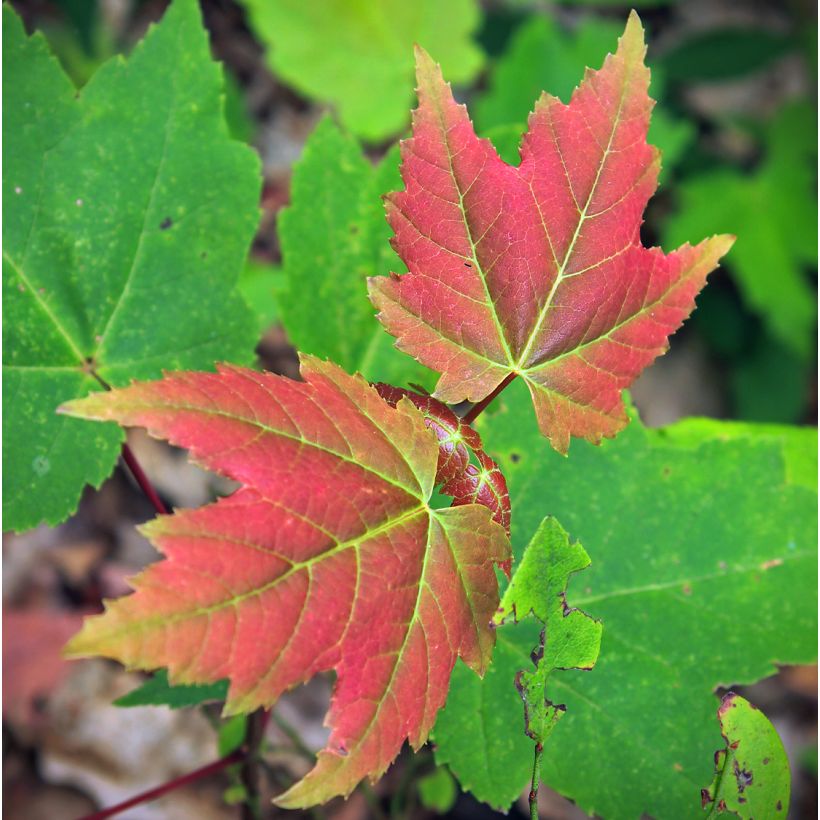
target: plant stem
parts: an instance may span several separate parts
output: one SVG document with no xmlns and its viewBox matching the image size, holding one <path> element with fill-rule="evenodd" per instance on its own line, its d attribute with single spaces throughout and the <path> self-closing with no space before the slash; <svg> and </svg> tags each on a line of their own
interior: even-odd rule
<svg viewBox="0 0 820 820">
<path fill-rule="evenodd" d="M 142 793 L 113 806 L 85 816 L 80 820 L 102 820 L 116 815 L 134 806 L 157 799 L 178 788 L 208 776 L 241 761 L 245 755 L 245 749 L 238 749 L 230 754 L 212 763 L 167 782 L 160 786 Z"/>
<path fill-rule="evenodd" d="M 276 725 L 288 739 L 297 753 L 310 763 L 315 763 L 316 757 L 315 753 L 307 747 L 298 732 L 283 718 L 277 713 L 273 711 L 272 716 L 273 720 Z"/>
<path fill-rule="evenodd" d="M 378 797 L 366 777 L 358 786 L 363 795 L 367 803 L 374 820 L 388 820 L 382 808 Z"/>
<path fill-rule="evenodd" d="M 167 509 L 147 477 L 127 443 L 124 443 L 122 447 L 122 457 L 137 483 L 151 503 L 158 514 L 165 515 L 168 513 Z"/>
<path fill-rule="evenodd" d="M 242 820 L 259 820 L 261 813 L 259 781 L 259 751 L 270 715 L 269 710 L 259 709 L 249 716 L 246 729 L 244 747 L 244 755 L 239 777 L 245 790 L 245 798 L 242 804 L 241 815 Z"/>
<path fill-rule="evenodd" d="M 476 404 L 462 417 L 462 421 L 467 424 L 472 424 L 475 420 L 498 395 L 513 381 L 517 374 L 511 372 L 490 394 L 481 401 Z"/>
<path fill-rule="evenodd" d="M 529 795 L 530 820 L 539 820 L 538 807 L 538 793 L 540 781 L 540 773 L 541 761 L 543 750 L 543 744 L 540 742 L 536 742 L 535 746 L 531 789 Z"/>
</svg>

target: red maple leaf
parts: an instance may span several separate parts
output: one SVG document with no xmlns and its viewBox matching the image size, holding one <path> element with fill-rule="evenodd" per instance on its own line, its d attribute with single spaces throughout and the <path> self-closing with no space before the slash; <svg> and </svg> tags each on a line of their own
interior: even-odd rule
<svg viewBox="0 0 820 820">
<path fill-rule="evenodd" d="M 419 394 L 409 390 L 378 382 L 375 387 L 384 400 L 394 406 L 403 398 L 407 398 L 422 412 L 427 426 L 435 435 L 440 445 L 435 483 L 440 486 L 441 493 L 453 497 L 452 507 L 469 503 L 478 503 L 488 507 L 493 514 L 493 519 L 503 526 L 510 536 L 511 508 L 506 479 L 495 461 L 484 452 L 480 435 L 460 418 L 448 407 L 431 396 Z M 509 578 L 510 564 L 503 567 Z M 471 454 L 476 463 L 471 463 Z"/>
<path fill-rule="evenodd" d="M 439 449 L 421 414 L 408 400 L 391 407 L 361 377 L 348 375 L 335 365 L 303 356 L 302 382 L 225 365 L 216 374 L 183 372 L 69 403 L 62 410 L 75 415 L 143 426 L 153 435 L 189 449 L 196 462 L 244 484 L 236 493 L 205 507 L 156 518 L 142 530 L 166 556 L 131 581 L 136 593 L 106 604 L 106 613 L 89 619 L 67 649 L 72 656 L 103 655 L 144 670 L 167 666 L 172 683 L 206 683 L 229 677 L 228 714 L 272 705 L 285 690 L 323 671 L 336 670 L 337 679 L 328 720 L 333 732 L 313 771 L 276 801 L 287 807 L 309 806 L 351 791 L 363 777 L 377 778 L 385 771 L 407 738 L 415 749 L 423 744 L 446 697 L 451 672 L 458 656 L 481 675 L 489 662 L 494 641 L 490 621 L 499 601 L 494 567 L 510 560 L 509 541 L 486 507 L 477 504 L 430 509 Z"/>
<path fill-rule="evenodd" d="M 477 138 L 465 107 L 456 104 L 440 70 L 423 50 L 417 50 L 419 108 L 414 113 L 413 136 L 402 144 L 404 191 L 387 196 L 387 217 L 395 233 L 393 243 L 409 273 L 369 279 L 370 294 L 385 328 L 398 339 L 397 346 L 441 374 L 435 395 L 447 404 L 484 399 L 512 374 L 524 379 L 531 392 L 540 428 L 558 451 L 566 452 L 571 434 L 596 442 L 613 435 L 628 422 L 620 394 L 667 346 L 667 339 L 691 313 L 696 295 L 734 237 L 718 236 L 668 254 L 641 246 L 639 231 L 645 206 L 656 188 L 661 154 L 645 142 L 653 100 L 648 97 L 649 73 L 643 62 L 645 48 L 640 20 L 633 11 L 615 54 L 607 57 L 600 71 L 589 71 L 568 105 L 545 93 L 537 102 L 522 143 L 520 167 L 504 164 L 489 141 Z"/>
</svg>

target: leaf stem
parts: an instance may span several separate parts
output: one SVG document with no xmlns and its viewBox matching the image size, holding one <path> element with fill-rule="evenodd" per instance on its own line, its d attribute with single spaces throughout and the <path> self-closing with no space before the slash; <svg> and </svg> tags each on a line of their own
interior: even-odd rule
<svg viewBox="0 0 820 820">
<path fill-rule="evenodd" d="M 534 748 L 534 756 L 532 780 L 529 796 L 530 820 L 539 820 L 538 807 L 538 793 L 540 782 L 540 774 L 541 760 L 543 752 L 543 744 L 537 741 Z"/>
<path fill-rule="evenodd" d="M 208 776 L 241 761 L 247 752 L 243 749 L 237 749 L 229 755 L 191 772 L 169 781 L 153 789 L 144 792 L 113 806 L 85 816 L 80 820 L 102 820 L 116 815 L 132 807 L 161 797 L 171 791 Z"/>
<path fill-rule="evenodd" d="M 135 480 L 146 496 L 152 504 L 157 513 L 161 515 L 167 515 L 168 511 L 156 492 L 127 443 L 124 443 L 122 449 L 122 456 L 125 463 L 128 467 Z"/>
<path fill-rule="evenodd" d="M 462 417 L 462 421 L 467 424 L 472 424 L 475 420 L 498 395 L 513 381 L 517 374 L 513 372 L 508 375 L 489 395 L 475 405 Z"/>
<path fill-rule="evenodd" d="M 245 798 L 242 804 L 241 814 L 242 820 L 259 820 L 262 814 L 261 809 L 259 787 L 259 763 L 258 756 L 270 715 L 270 710 L 258 709 L 249 716 L 245 733 L 244 754 L 239 776 L 245 791 Z"/>
</svg>

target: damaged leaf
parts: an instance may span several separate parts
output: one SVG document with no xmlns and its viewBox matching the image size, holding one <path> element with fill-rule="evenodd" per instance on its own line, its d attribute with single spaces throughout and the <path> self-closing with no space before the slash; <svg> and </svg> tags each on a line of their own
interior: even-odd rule
<svg viewBox="0 0 820 820">
<path fill-rule="evenodd" d="M 414 115 L 413 136 L 402 145 L 404 191 L 387 196 L 388 219 L 395 234 L 393 242 L 409 273 L 370 279 L 370 296 L 386 329 L 397 338 L 397 346 L 441 374 L 435 396 L 448 404 L 484 399 L 513 374 L 519 376 L 529 388 L 540 428 L 557 450 L 566 453 L 571 435 L 597 442 L 614 435 L 628 423 L 620 394 L 667 346 L 667 339 L 693 310 L 695 297 L 734 239 L 721 235 L 666 255 L 659 248 L 645 249 L 640 240 L 641 215 L 656 186 L 661 155 L 645 141 L 652 104 L 641 24 L 633 12 L 615 54 L 607 57 L 601 70 L 587 73 L 568 105 L 544 93 L 537 103 L 522 144 L 520 166 L 505 165 L 487 140 L 478 139 L 464 107 L 456 104 L 439 68 L 422 49 L 417 54 L 419 106 Z"/>
<path fill-rule="evenodd" d="M 520 671 L 516 676 L 516 686 L 524 702 L 526 734 L 539 745 L 545 743 L 556 723 L 566 711 L 565 705 L 555 703 L 548 697 L 547 690 L 553 672 L 560 670 L 589 670 L 595 665 L 600 649 L 602 624 L 582 611 L 570 606 L 567 601 L 567 589 L 571 575 L 588 567 L 591 561 L 580 543 L 571 543 L 568 535 L 554 518 L 545 518 L 529 544 L 504 596 L 494 622 L 500 626 L 510 615 L 517 621 L 531 614 L 543 624 L 540 643 L 532 655 L 534 671 Z"/>
<path fill-rule="evenodd" d="M 776 672 L 776 663 L 813 663 L 817 648 L 817 492 L 807 464 L 817 447 L 816 430 L 707 421 L 648 431 L 636 419 L 622 435 L 597 447 L 578 441 L 569 460 L 551 451 L 534 422 L 524 384 L 514 382 L 475 423 L 508 481 L 513 511 L 512 542 L 518 559 L 545 511 L 553 515 L 594 554 L 594 564 L 577 577 L 571 604 L 593 612 L 606 624 L 604 646 L 593 674 L 555 676 L 551 685 L 567 712 L 554 729 L 542 766 L 543 781 L 590 813 L 617 820 L 642 816 L 683 817 L 696 811 L 698 790 L 712 778 L 710 762 L 702 750 L 717 747 L 713 690 L 728 680 L 754 681 Z M 446 764 L 463 785 L 497 807 L 508 808 L 532 772 L 532 745 L 524 735 L 508 731 L 521 717 L 521 703 L 509 683 L 526 664 L 537 636 L 527 620 L 498 629 L 493 665 L 482 681 L 456 666 L 447 704 L 434 730 L 437 760 Z M 589 759 L 595 759 L 595 777 L 589 777 Z"/>
<path fill-rule="evenodd" d="M 102 655 L 143 670 L 167 667 L 171 684 L 207 684 L 228 677 L 227 715 L 271 706 L 285 690 L 332 669 L 338 677 L 327 722 L 332 733 L 312 772 L 276 800 L 282 807 L 306 807 L 350 792 L 364 776 L 376 779 L 386 770 L 407 739 L 416 750 L 425 742 L 446 694 L 457 657 L 480 675 L 487 669 L 496 635 L 489 622 L 499 602 L 495 566 L 509 561 L 509 540 L 485 507 L 473 503 L 447 509 L 430 509 L 438 456 L 438 443 L 411 402 L 402 400 L 393 408 L 359 376 L 349 376 L 335 365 L 304 356 L 300 381 L 226 365 L 217 374 L 181 372 L 68 404 L 65 413 L 147 427 L 150 434 L 187 449 L 198 463 L 244 485 L 234 494 L 202 508 L 159 517 L 142 530 L 166 556 L 132 580 L 135 593 L 107 604 L 103 615 L 90 618 L 66 650 L 73 656 Z"/>
<path fill-rule="evenodd" d="M 788 758 L 775 728 L 762 712 L 741 696 L 731 692 L 723 697 L 718 713 L 722 733 L 726 746 L 715 753 L 715 779 L 709 788 L 702 790 L 702 804 L 709 818 L 730 814 L 746 820 L 766 820 L 785 819 L 788 814 L 791 781 Z"/>
</svg>

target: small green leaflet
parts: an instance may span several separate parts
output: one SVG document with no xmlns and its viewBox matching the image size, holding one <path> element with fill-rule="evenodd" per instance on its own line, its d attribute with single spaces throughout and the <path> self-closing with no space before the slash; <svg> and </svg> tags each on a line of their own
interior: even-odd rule
<svg viewBox="0 0 820 820">
<path fill-rule="evenodd" d="M 584 16 L 572 32 L 566 32 L 551 15 L 533 15 L 516 30 L 506 52 L 493 68 L 489 90 L 478 99 L 475 108 L 476 124 L 482 136 L 489 137 L 507 163 L 519 164 L 518 148 L 528 115 L 542 90 L 546 89 L 566 103 L 583 76 L 585 68 L 599 66 L 622 32 L 624 26 L 593 16 Z M 648 141 L 662 150 L 664 168 L 674 166 L 694 136 L 694 128 L 690 123 L 676 118 L 660 104 L 653 110 Z M 661 97 L 659 88 L 661 71 L 652 64 L 652 92 L 654 97 Z"/>
<path fill-rule="evenodd" d="M 602 624 L 567 603 L 567 589 L 571 575 L 589 566 L 590 560 L 582 545 L 570 542 L 568 535 L 554 518 L 545 518 L 531 539 L 507 589 L 494 620 L 499 627 L 494 660 L 483 681 L 474 687 L 462 674 L 452 684 L 458 687 L 437 721 L 435 732 L 437 762 L 449 764 L 463 785 L 478 798 L 504 811 L 521 793 L 529 779 L 534 749 L 510 727 L 521 726 L 532 740 L 543 745 L 567 707 L 552 701 L 547 688 L 553 689 L 552 673 L 559 670 L 589 669 L 596 663 L 601 643 Z M 475 727 L 481 725 L 489 741 L 475 743 Z M 520 700 L 516 703 L 512 685 L 513 676 L 524 707 L 523 723 Z M 500 752 L 504 766 L 493 766 L 490 760 Z M 536 649 L 527 658 L 527 645 Z M 514 634 L 519 641 L 504 640 Z M 512 763 L 511 772 L 502 770 Z"/>
<path fill-rule="evenodd" d="M 223 701 L 227 698 L 228 680 L 223 680 L 212 684 L 202 685 L 171 685 L 168 680 L 167 671 L 163 669 L 155 672 L 151 678 L 135 689 L 113 702 L 115 706 L 124 707 L 151 706 L 167 706 L 173 709 L 192 707 L 211 701 Z"/>
<path fill-rule="evenodd" d="M 782 743 L 774 727 L 764 714 L 749 702 L 737 694 L 728 693 L 723 699 L 717 714 L 726 746 L 715 753 L 715 778 L 710 787 L 702 790 L 702 804 L 708 818 L 730 815 L 747 820 L 772 820 L 788 816 L 791 780 L 788 759 Z"/>
<path fill-rule="evenodd" d="M 513 546 L 520 560 L 527 539 L 545 514 L 553 515 L 594 555 L 594 563 L 580 578 L 571 601 L 607 624 L 601 654 L 593 674 L 557 677 L 552 684 L 568 711 L 552 732 L 542 771 L 545 782 L 590 812 L 615 820 L 648 814 L 657 817 L 695 816 L 699 789 L 711 779 L 710 761 L 701 750 L 719 747 L 712 692 L 718 684 L 753 682 L 774 672 L 776 663 L 809 663 L 816 657 L 817 497 L 806 452 L 816 448 L 816 431 L 714 422 L 681 423 L 659 431 L 647 430 L 636 420 L 614 440 L 597 447 L 574 441 L 569 458 L 559 457 L 542 439 L 530 414 L 524 385 L 514 382 L 476 424 L 508 480 L 513 509 Z M 536 635 L 526 621 L 498 630 L 494 662 L 481 682 L 457 664 L 445 713 L 459 733 L 446 732 L 443 717 L 434 728 L 438 760 L 447 764 L 465 786 L 495 806 L 508 807 L 532 771 L 531 741 L 508 728 L 520 720 L 521 703 L 510 682 L 527 663 Z M 589 760 L 595 760 L 595 778 L 589 776 Z"/>
<path fill-rule="evenodd" d="M 749 309 L 762 317 L 770 332 L 798 355 L 807 358 L 815 348 L 816 293 L 804 270 L 817 264 L 817 205 L 812 181 L 817 149 L 816 113 L 807 105 L 796 104 L 782 109 L 766 129 L 765 158 L 753 174 L 729 169 L 719 169 L 686 179 L 677 187 L 678 211 L 667 219 L 663 239 L 666 244 L 697 238 L 707 224 L 710 231 L 733 231 L 739 237 L 727 264 Z"/>
<path fill-rule="evenodd" d="M 470 82 L 481 67 L 483 54 L 470 37 L 481 23 L 480 7 L 476 0 L 412 0 L 381 0 L 377 2 L 353 3 L 348 0 L 324 0 L 318 3 L 299 0 L 241 0 L 249 12 L 249 21 L 258 38 L 267 48 L 267 58 L 275 74 L 307 96 L 333 104 L 346 128 L 363 139 L 378 142 L 396 134 L 408 124 L 413 97 L 413 46 L 417 43 L 430 51 L 443 66 L 449 78 L 458 83 Z"/>
<path fill-rule="evenodd" d="M 375 311 L 367 296 L 366 277 L 406 270 L 388 242 L 392 233 L 385 219 L 381 195 L 400 186 L 398 148 L 392 149 L 376 167 L 367 160 L 354 139 L 342 133 L 330 118 L 324 118 L 313 132 L 293 173 L 291 203 L 278 218 L 286 288 L 276 296 L 280 318 L 291 341 L 300 351 L 331 359 L 350 373 L 359 372 L 371 381 L 381 381 L 404 386 L 412 382 L 433 389 L 436 375 L 393 347 L 394 340 L 375 318 Z"/>
<path fill-rule="evenodd" d="M 454 805 L 458 796 L 458 787 L 452 776 L 445 767 L 438 767 L 432 772 L 419 779 L 418 783 L 419 799 L 423 806 L 440 814 L 446 814 Z"/>
<path fill-rule="evenodd" d="M 55 525 L 74 510 L 85 483 L 97 486 L 111 473 L 123 436 L 115 426 L 90 425 L 54 413 L 60 403 L 101 388 L 92 370 L 109 386 L 159 376 L 163 368 L 210 368 L 217 359 L 250 362 L 257 336 L 255 323 L 234 285 L 258 219 L 259 163 L 252 150 L 229 139 L 223 117 L 221 69 L 213 62 L 196 0 L 177 0 L 126 61 L 118 57 L 103 65 L 80 93 L 75 91 L 38 33 L 29 38 L 9 5 L 4 6 L 4 197 L 7 205 L 3 236 L 4 367 L 4 514 L 6 527 L 20 531 L 44 521 Z"/>
<path fill-rule="evenodd" d="M 545 518 L 530 542 L 502 600 L 494 622 L 500 626 L 510 614 L 516 621 L 531 613 L 543 624 L 539 646 L 533 654 L 535 670 L 518 672 L 516 685 L 524 702 L 526 734 L 539 744 L 545 743 L 556 723 L 565 713 L 565 705 L 553 703 L 548 697 L 547 688 L 553 672 L 559 670 L 590 670 L 597 660 L 601 642 L 602 624 L 585 613 L 570 606 L 567 601 L 567 589 L 571 575 L 589 566 L 590 558 L 579 543 L 570 543 L 568 535 L 554 518 Z"/>
</svg>

